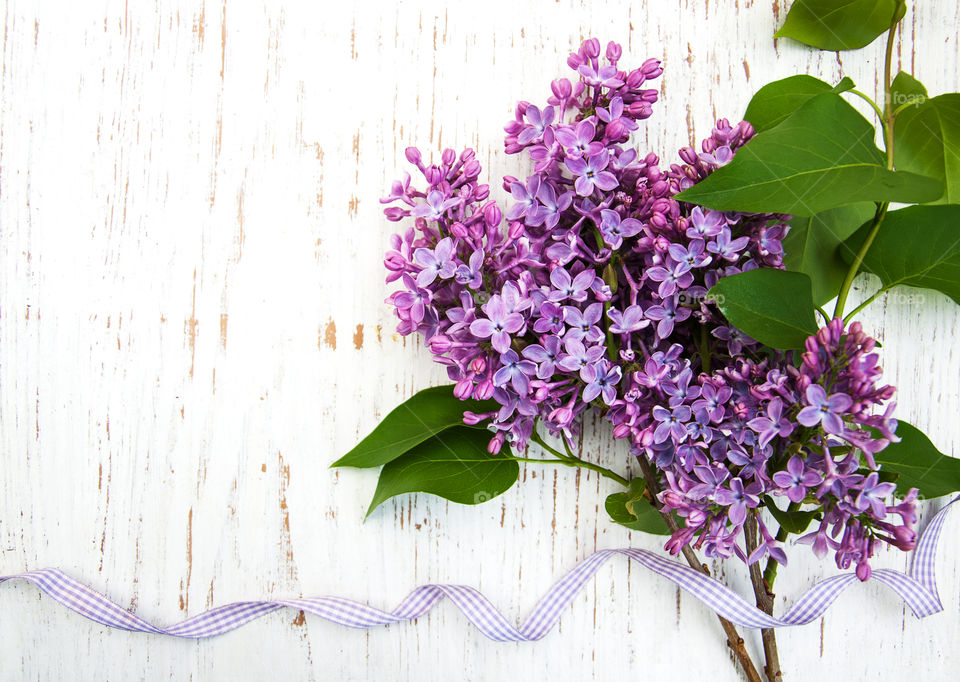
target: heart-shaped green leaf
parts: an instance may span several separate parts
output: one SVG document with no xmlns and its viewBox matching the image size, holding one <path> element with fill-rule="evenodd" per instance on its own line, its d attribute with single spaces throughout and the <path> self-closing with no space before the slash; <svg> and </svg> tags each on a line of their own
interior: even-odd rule
<svg viewBox="0 0 960 682">
<path fill-rule="evenodd" d="M 906 104 L 920 104 L 928 98 L 928 94 L 925 86 L 911 75 L 901 70 L 894 78 L 891 84 L 891 92 L 892 102 L 894 109 Z"/>
<path fill-rule="evenodd" d="M 509 448 L 504 447 L 500 455 L 490 455 L 486 449 L 491 435 L 488 431 L 460 426 L 448 429 L 424 441 L 399 457 L 387 463 L 381 471 L 376 490 L 368 510 L 367 517 L 378 506 L 391 497 L 406 493 L 422 492 L 436 495 L 457 503 L 473 505 L 488 501 L 509 489 L 518 479 L 519 465 L 510 455 Z"/>
<path fill-rule="evenodd" d="M 482 413 L 499 409 L 500 405 L 493 401 L 461 401 L 453 395 L 453 387 L 448 385 L 422 390 L 394 409 L 381 421 L 373 431 L 348 453 L 333 463 L 332 467 L 352 467 L 365 468 L 381 466 L 397 458 L 418 444 L 454 426 L 463 425 L 463 411 Z"/>
<path fill-rule="evenodd" d="M 767 268 L 761 268 L 722 278 L 708 293 L 707 297 L 713 299 L 729 322 L 752 338 L 774 348 L 783 349 L 798 349 L 803 347 L 806 338 L 817 331 L 812 298 L 810 278 L 806 274 Z"/>
<path fill-rule="evenodd" d="M 919 203 L 936 200 L 943 192 L 942 182 L 913 173 L 889 171 L 885 166 L 884 155 L 874 144 L 875 130 L 841 95 L 826 93 L 811 98 L 781 123 L 759 134 L 738 151 L 732 161 L 688 189 L 676 195 L 677 199 L 721 210 L 784 213 L 805 216 L 841 206 L 866 201 L 895 201 L 907 203 Z"/>
<path fill-rule="evenodd" d="M 631 479 L 628 491 L 611 494 L 606 499 L 605 508 L 611 519 L 616 523 L 630 529 L 660 535 L 670 535 L 669 530 L 663 518 L 644 495 L 645 487 L 645 481 L 641 478 Z"/>
<path fill-rule="evenodd" d="M 899 170 L 907 171 L 938 179 L 945 185 L 942 195 L 929 201 L 939 203 L 960 203 L 960 93 L 950 93 L 927 99 L 920 93 L 903 95 L 903 103 L 917 102 L 899 113 L 894 128 L 894 162 Z"/>
<path fill-rule="evenodd" d="M 788 37 L 811 46 L 830 51 L 855 49 L 868 45 L 904 16 L 905 6 L 903 0 L 795 0 L 783 25 L 773 37 Z"/>
<path fill-rule="evenodd" d="M 805 273 L 811 277 L 813 302 L 821 306 L 836 297 L 848 269 L 847 262 L 837 250 L 848 248 L 842 243 L 874 215 L 875 207 L 873 203 L 859 203 L 832 209 L 810 216 L 795 217 L 789 221 L 790 231 L 783 241 L 784 265 L 788 270 Z"/>
<path fill-rule="evenodd" d="M 960 303 L 960 205 L 924 205 L 910 207 L 888 212 L 863 261 L 863 268 L 879 277 L 886 289 L 901 285 L 937 290 L 952 298 L 955 302 Z M 870 224 L 864 226 L 845 242 L 847 246 L 840 255 L 847 257 L 858 252 L 870 229 Z"/>
<path fill-rule="evenodd" d="M 899 474 L 897 482 L 899 494 L 904 495 L 909 488 L 917 488 L 924 498 L 934 498 L 960 491 L 960 460 L 941 453 L 923 432 L 906 422 L 899 420 L 896 432 L 901 439 L 899 443 L 892 443 L 875 455 L 876 462 L 886 471 L 892 471 Z"/>
<path fill-rule="evenodd" d="M 837 86 L 832 87 L 827 83 L 808 75 L 800 74 L 769 83 L 760 88 L 751 100 L 744 115 L 744 119 L 751 123 L 757 133 L 775 126 L 784 120 L 806 102 L 817 95 L 830 92 L 844 92 L 854 87 L 853 81 L 845 77 Z"/>
</svg>

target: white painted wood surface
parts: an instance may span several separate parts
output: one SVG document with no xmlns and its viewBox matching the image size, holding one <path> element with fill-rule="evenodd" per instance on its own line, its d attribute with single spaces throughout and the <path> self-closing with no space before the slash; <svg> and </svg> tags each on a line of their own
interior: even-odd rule
<svg viewBox="0 0 960 682">
<path fill-rule="evenodd" d="M 707 133 L 714 116 L 738 117 L 756 87 L 775 78 L 805 71 L 829 80 L 848 74 L 867 92 L 876 91 L 882 44 L 855 53 L 819 53 L 769 39 L 787 2 L 673 0 L 424 2 L 52 2 L 5 0 L 0 110 L 0 574 L 57 565 L 156 622 L 170 623 L 234 599 L 336 594 L 391 608 L 415 585 L 436 580 L 476 585 L 513 619 L 526 614 L 554 579 L 599 547 L 659 547 L 659 540 L 630 534 L 605 520 L 601 502 L 612 487 L 592 474 L 526 468 L 518 486 L 492 504 L 466 508 L 423 496 L 397 498 L 362 524 L 376 473 L 326 468 L 398 402 L 444 377 L 418 342 L 393 335 L 380 262 L 392 227 L 380 216 L 377 199 L 405 168 L 402 149 L 474 146 L 490 178 L 525 171 L 519 159 L 502 155 L 501 129 L 517 99 L 542 100 L 582 35 L 623 41 L 626 64 L 663 57 L 662 99 L 636 143 L 672 159 L 675 148 Z M 448 603 L 416 623 L 361 632 L 281 611 L 216 640 L 196 642 L 123 633 L 95 626 L 20 583 L 0 587 L 0 679 L 258 679 L 279 674 L 292 679 L 738 679 L 712 614 L 665 582 L 621 561 L 605 567 L 545 640 L 531 645 L 489 643 Z M 820 623 L 780 632 L 786 679 L 954 679 L 960 666 L 957 519 L 949 521 L 939 570 L 946 612 L 917 622 L 891 593 L 874 583 L 849 590 Z M 900 386 L 901 415 L 927 431 L 942 450 L 960 456 L 958 308 L 941 296 L 889 297 L 863 319 L 881 337 L 888 378 Z M 937 92 L 956 90 L 960 79 L 955 1 L 918 2 L 906 17 L 896 61 Z M 778 608 L 836 569 L 797 547 L 778 584 Z M 616 468 L 627 458 L 600 427 L 587 428 L 587 448 Z M 746 590 L 742 567 L 729 565 L 725 577 Z M 889 552 L 878 563 L 903 568 L 904 556 Z M 759 650 L 759 633 L 747 633 L 751 650 Z"/>
</svg>

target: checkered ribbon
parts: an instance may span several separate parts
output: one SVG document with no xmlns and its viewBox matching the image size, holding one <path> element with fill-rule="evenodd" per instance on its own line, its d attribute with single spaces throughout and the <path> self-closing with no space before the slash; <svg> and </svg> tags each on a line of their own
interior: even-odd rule
<svg viewBox="0 0 960 682">
<path fill-rule="evenodd" d="M 674 583 L 726 619 L 744 628 L 772 628 L 807 624 L 819 618 L 856 577 L 848 573 L 825 579 L 809 590 L 780 619 L 768 615 L 722 583 L 675 561 L 642 549 L 609 549 L 598 551 L 578 564 L 549 590 L 518 630 L 475 588 L 459 585 L 423 585 L 413 590 L 397 608 L 388 612 L 348 599 L 329 597 L 237 602 L 221 606 L 165 628 L 146 621 L 57 569 L 46 569 L 15 575 L 0 577 L 0 583 L 14 579 L 26 580 L 61 604 L 91 620 L 117 629 L 187 638 L 204 638 L 226 633 L 266 614 L 286 607 L 303 611 L 343 626 L 365 628 L 415 619 L 425 614 L 444 597 L 449 598 L 484 635 L 495 641 L 536 641 L 547 634 L 578 593 L 608 559 L 616 555 L 624 555 Z M 935 555 L 947 511 L 959 497 L 935 515 L 919 541 L 909 575 L 889 569 L 874 569 L 872 578 L 892 588 L 919 618 L 941 611 L 943 607 L 938 594 L 935 579 Z"/>
</svg>

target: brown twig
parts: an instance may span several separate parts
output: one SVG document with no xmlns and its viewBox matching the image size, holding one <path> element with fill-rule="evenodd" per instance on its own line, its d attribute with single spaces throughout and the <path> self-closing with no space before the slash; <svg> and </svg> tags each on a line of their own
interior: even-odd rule
<svg viewBox="0 0 960 682">
<path fill-rule="evenodd" d="M 749 682 L 763 682 L 749 654 L 746 649 L 744 640 L 740 636 L 735 626 L 729 621 L 718 615 L 719 620 L 727 638 L 727 644 L 734 653 Z M 677 531 L 679 527 L 673 515 L 662 510 L 659 502 L 656 497 L 659 492 L 659 486 L 649 461 L 645 455 L 640 455 L 638 459 L 651 496 L 653 503 L 661 514 L 671 533 Z M 700 562 L 695 552 L 688 546 L 684 546 L 682 552 L 684 557 L 692 568 L 709 576 L 710 572 L 706 565 Z"/>
<path fill-rule="evenodd" d="M 772 616 L 774 607 L 774 596 L 765 580 L 761 571 L 759 562 L 755 562 L 749 566 L 750 577 L 758 608 Z M 782 678 L 774 629 L 761 629 L 761 633 L 766 663 L 765 670 L 769 682 L 780 682 Z M 748 554 L 753 552 L 758 546 L 758 528 L 757 513 L 756 509 L 751 509 L 744 527 L 744 531 Z"/>
</svg>

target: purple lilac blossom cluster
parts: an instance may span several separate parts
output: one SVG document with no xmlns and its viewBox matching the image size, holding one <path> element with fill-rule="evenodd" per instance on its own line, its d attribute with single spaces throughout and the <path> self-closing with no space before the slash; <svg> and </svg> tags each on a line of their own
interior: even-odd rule
<svg viewBox="0 0 960 682">
<path fill-rule="evenodd" d="M 823 508 L 820 530 L 805 538 L 819 556 L 832 547 L 841 567 L 854 562 L 863 579 L 878 538 L 906 549 L 912 542 L 912 497 L 898 507 L 885 507 L 880 500 L 892 492 L 892 484 L 879 481 L 872 455 L 894 437 L 890 405 L 882 417 L 870 416 L 871 409 L 892 397 L 892 387 L 875 388 L 879 372 L 871 340 L 855 325 L 845 333 L 838 320 L 810 339 L 799 370 L 790 356 L 764 347 L 728 324 L 705 293 L 722 277 L 760 267 L 781 268 L 787 216 L 711 211 L 676 201 L 673 196 L 728 162 L 753 133 L 751 125 L 720 120 L 699 151 L 682 148 L 679 163 L 661 169 L 657 155 L 641 156 L 626 144 L 640 121 L 650 117 L 658 92 L 645 86 L 663 72 L 655 59 L 629 71 L 619 69 L 620 47 L 610 42 L 601 61 L 601 43 L 590 38 L 567 61 L 579 78 L 554 80 L 545 106 L 521 102 L 506 127 L 505 151 L 529 154 L 535 173 L 525 180 L 503 178 L 512 200 L 504 215 L 479 179 L 481 169 L 472 151 L 444 150 L 439 164 L 426 164 L 415 147 L 405 153 L 427 182 L 424 191 L 413 187 L 409 175 L 393 185 L 384 214 L 393 222 L 413 218 L 413 226 L 393 238 L 385 262 L 388 278 L 403 285 L 387 299 L 399 319 L 399 334 L 422 333 L 436 361 L 446 366 L 458 398 L 494 399 L 502 407 L 492 414 L 465 413 L 468 424 L 491 420 L 490 452 L 499 452 L 505 441 L 522 450 L 538 421 L 565 439 L 576 433 L 579 415 L 592 406 L 602 410 L 618 437 L 630 440 L 632 455 L 649 457 L 662 477 L 661 502 L 686 521 L 666 545 L 672 552 L 691 542 L 713 557 L 739 556 L 753 562 L 765 553 L 784 560 L 782 548 L 763 524 L 760 529 L 764 542 L 748 557 L 738 544 L 748 512 L 770 496 L 785 496 L 794 504 L 811 501 Z M 884 520 L 887 512 L 899 514 L 904 524 L 895 527 Z M 871 473 L 861 474 L 860 451 Z"/>
</svg>

